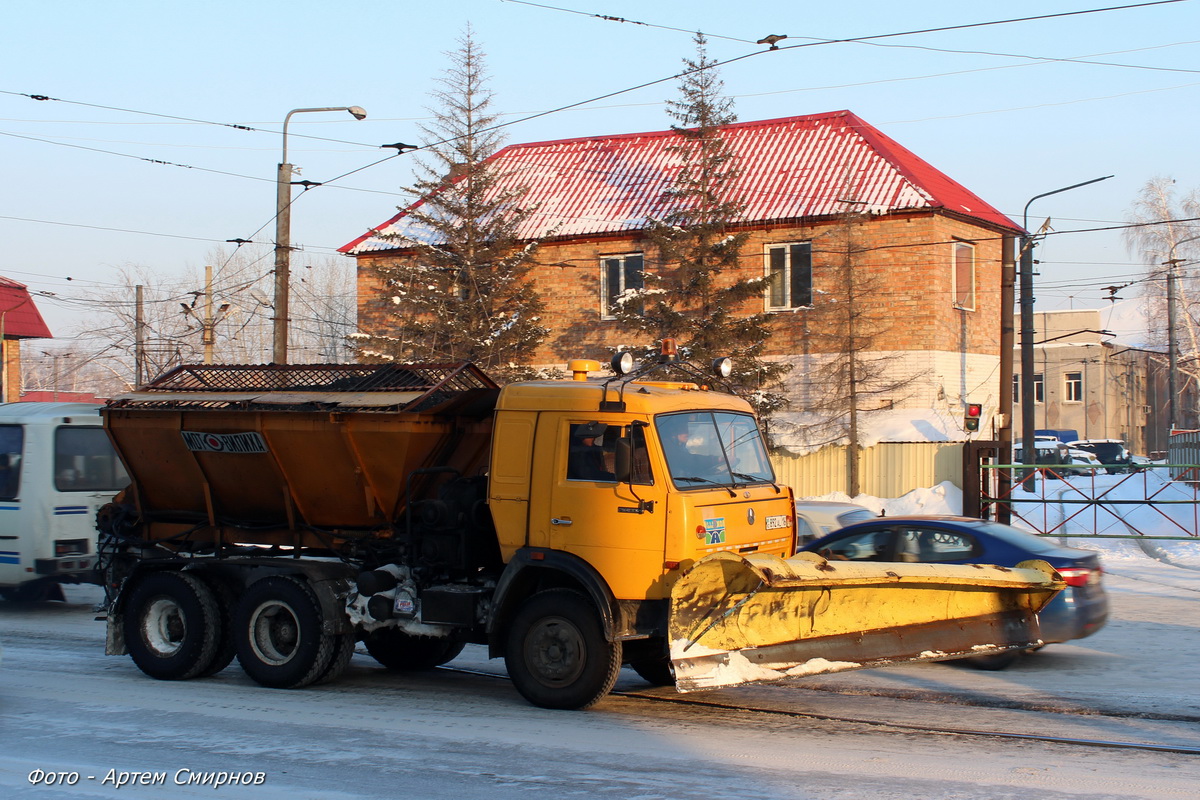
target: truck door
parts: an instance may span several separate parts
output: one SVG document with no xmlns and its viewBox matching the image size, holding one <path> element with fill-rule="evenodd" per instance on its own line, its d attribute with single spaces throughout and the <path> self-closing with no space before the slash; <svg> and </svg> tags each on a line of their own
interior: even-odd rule
<svg viewBox="0 0 1200 800">
<path fill-rule="evenodd" d="M 539 453 L 553 478 L 537 482 L 531 513 L 547 516 L 550 547 L 580 556 L 601 573 L 618 599 L 647 599 L 661 596 L 666 524 L 665 485 L 650 472 L 643 428 L 623 420 L 544 418 L 542 423 L 554 429 L 539 431 Z M 632 452 L 632 473 L 628 482 L 616 481 L 616 450 L 622 439 Z"/>
</svg>

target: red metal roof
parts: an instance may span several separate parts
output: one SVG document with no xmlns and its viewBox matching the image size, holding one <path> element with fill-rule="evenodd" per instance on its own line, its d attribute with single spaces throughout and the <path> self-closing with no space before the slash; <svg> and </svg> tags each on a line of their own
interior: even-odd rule
<svg viewBox="0 0 1200 800">
<path fill-rule="evenodd" d="M 1019 233 L 1020 228 L 991 205 L 847 110 L 829 113 L 732 124 L 723 130 L 723 137 L 737 160 L 740 174 L 730 192 L 746 206 L 741 222 L 759 224 L 835 215 L 847 211 L 847 200 L 853 200 L 855 210 L 877 215 L 903 211 L 940 209 Z M 670 130 L 511 145 L 490 157 L 501 176 L 494 191 L 508 191 L 519 186 L 527 186 L 526 204 L 537 208 L 518 233 L 522 238 L 582 236 L 642 230 L 648 219 L 663 215 L 662 195 L 679 166 L 679 156 L 669 148 L 679 137 Z M 419 240 L 429 237 L 404 211 L 339 249 L 352 254 L 403 248 L 403 242 L 376 234 L 394 234 Z"/>
<path fill-rule="evenodd" d="M 7 339 L 36 338 L 52 338 L 52 334 L 46 325 L 25 285 L 0 276 L 0 333 Z"/>
</svg>

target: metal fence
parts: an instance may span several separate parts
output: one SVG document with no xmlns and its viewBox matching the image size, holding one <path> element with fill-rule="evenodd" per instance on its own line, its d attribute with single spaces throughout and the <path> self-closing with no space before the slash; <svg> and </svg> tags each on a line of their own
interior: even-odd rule
<svg viewBox="0 0 1200 800">
<path fill-rule="evenodd" d="M 1096 470 L 1080 469 L 1072 466 L 982 465 L 984 471 L 1009 470 L 1012 476 L 1011 489 L 1003 496 L 984 496 L 984 503 L 1008 507 L 1013 522 L 1029 527 L 1038 533 L 1062 536 L 1093 536 L 1099 538 L 1132 538 L 1178 540 L 1200 540 L 1200 464 L 1190 463 L 1145 465 L 1131 468 L 1126 465 L 1115 465 Z M 984 486 L 998 485 L 996 480 L 984 480 Z"/>
<path fill-rule="evenodd" d="M 881 443 L 859 451 L 860 493 L 876 497 L 895 498 L 915 489 L 926 488 L 949 482 L 962 489 L 963 484 L 963 442 L 917 442 L 913 443 Z M 792 487 L 798 497 L 822 496 L 837 492 L 849 493 L 848 469 L 850 449 L 845 446 L 830 446 L 806 455 L 774 454 L 771 459 L 779 481 Z"/>
</svg>

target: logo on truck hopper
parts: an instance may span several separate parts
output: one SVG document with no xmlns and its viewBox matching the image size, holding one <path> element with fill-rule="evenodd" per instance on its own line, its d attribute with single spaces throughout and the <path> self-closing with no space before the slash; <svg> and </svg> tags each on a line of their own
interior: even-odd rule
<svg viewBox="0 0 1200 800">
<path fill-rule="evenodd" d="M 267 453 L 266 443 L 261 435 L 255 432 L 223 434 L 181 431 L 185 444 L 189 450 L 197 452 L 242 453 Z"/>
</svg>

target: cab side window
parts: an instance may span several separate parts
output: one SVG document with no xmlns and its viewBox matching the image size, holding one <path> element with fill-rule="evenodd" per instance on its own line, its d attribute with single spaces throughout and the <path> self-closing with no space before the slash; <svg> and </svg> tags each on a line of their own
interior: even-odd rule
<svg viewBox="0 0 1200 800">
<path fill-rule="evenodd" d="M 567 479 L 572 480 L 614 482 L 615 443 L 619 429 L 600 422 L 570 424 L 568 460 L 567 465 Z"/>
</svg>

